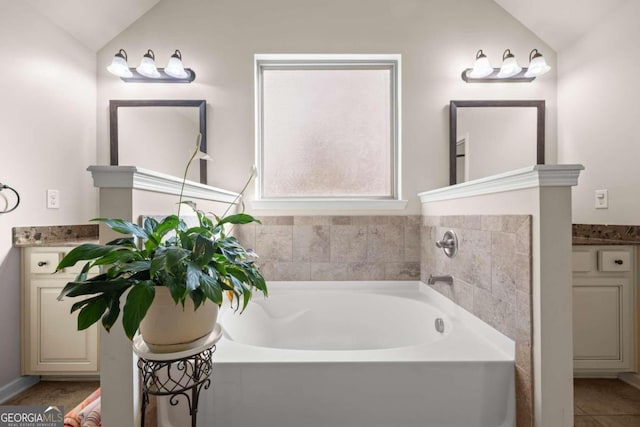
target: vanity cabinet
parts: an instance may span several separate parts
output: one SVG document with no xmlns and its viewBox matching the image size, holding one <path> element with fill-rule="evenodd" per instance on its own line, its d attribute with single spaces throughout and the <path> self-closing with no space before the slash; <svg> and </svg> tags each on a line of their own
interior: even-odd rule
<svg viewBox="0 0 640 427">
<path fill-rule="evenodd" d="M 573 332 L 574 372 L 576 376 L 607 375 L 633 370 L 634 342 L 635 248 L 631 246 L 574 246 L 572 256 L 573 284 Z"/>
<path fill-rule="evenodd" d="M 71 307 L 78 299 L 68 298 L 58 302 L 57 297 L 67 282 L 73 280 L 81 269 L 80 264 L 54 274 L 56 266 L 65 254 L 71 250 L 71 245 L 59 247 L 26 247 L 22 249 L 22 296 L 21 319 L 21 369 L 23 375 L 47 375 L 68 376 L 97 375 L 99 371 L 98 346 L 99 338 L 96 324 L 83 331 L 77 331 L 77 313 L 70 314 Z"/>
</svg>

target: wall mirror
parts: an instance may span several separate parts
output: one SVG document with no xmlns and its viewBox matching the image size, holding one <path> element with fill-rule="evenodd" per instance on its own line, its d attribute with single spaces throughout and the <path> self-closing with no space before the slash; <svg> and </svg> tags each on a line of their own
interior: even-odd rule
<svg viewBox="0 0 640 427">
<path fill-rule="evenodd" d="M 110 165 L 132 165 L 180 177 L 184 176 L 184 169 L 194 149 L 198 134 L 202 135 L 200 150 L 206 153 L 207 148 L 206 121 L 206 100 L 110 100 Z M 207 184 L 207 167 L 205 159 L 192 163 L 186 179 Z"/>
<path fill-rule="evenodd" d="M 450 181 L 451 185 L 516 169 L 534 164 L 544 164 L 545 152 L 545 100 L 503 100 L 497 101 L 475 100 L 451 100 L 450 105 Z"/>
</svg>

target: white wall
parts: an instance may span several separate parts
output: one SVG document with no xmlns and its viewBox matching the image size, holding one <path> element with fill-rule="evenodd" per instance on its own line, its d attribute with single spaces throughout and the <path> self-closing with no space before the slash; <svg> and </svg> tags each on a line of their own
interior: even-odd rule
<svg viewBox="0 0 640 427">
<path fill-rule="evenodd" d="M 0 216 L 0 348 L 0 388 L 17 379 L 19 374 L 20 252 L 12 247 L 11 228 L 15 226 L 68 224 L 85 223 L 97 214 L 97 193 L 92 186 L 90 174 L 84 169 L 95 162 L 96 152 L 95 104 L 96 99 L 95 54 L 45 19 L 24 2 L 0 0 L 0 50 L 3 60 L 10 65 L 0 67 L 0 164 L 0 181 L 18 190 L 22 198 L 21 204 L 14 212 Z M 61 209 L 46 210 L 45 197 L 47 188 L 60 190 Z M 0 208 L 5 205 L 0 199 Z"/>
<path fill-rule="evenodd" d="M 254 101 L 253 54 L 259 53 L 402 53 L 403 196 L 409 200 L 408 210 L 397 214 L 417 214 L 421 211 L 415 193 L 448 185 L 448 104 L 451 99 L 545 99 L 547 103 L 547 161 L 554 164 L 556 159 L 556 97 L 555 54 L 551 49 L 491 0 L 333 0 L 320 2 L 308 0 L 233 1 L 229 0 L 188 0 L 184 1 L 163 1 L 98 52 L 98 158 L 101 164 L 108 164 L 108 103 L 110 99 L 145 98 L 206 99 L 208 103 L 208 148 L 215 160 L 209 165 L 209 182 L 213 185 L 238 191 L 254 161 Z M 460 77 L 462 70 L 472 65 L 478 48 L 483 49 L 497 67 L 504 49 L 510 48 L 525 66 L 531 49 L 539 48 L 553 67 L 550 73 L 529 84 L 467 84 Z M 135 66 L 146 49 L 153 48 L 160 67 L 165 65 L 174 49 L 180 49 L 186 66 L 193 68 L 197 73 L 196 81 L 189 85 L 125 84 L 104 70 L 120 47 L 128 50 L 130 66 Z"/>
<path fill-rule="evenodd" d="M 606 16 L 580 41 L 559 53 L 558 109 L 558 158 L 560 163 L 581 163 L 586 168 L 580 179 L 580 183 L 573 191 L 573 223 L 614 224 L 640 224 L 640 176 L 638 165 L 640 158 L 640 134 L 638 130 L 640 82 L 636 76 L 640 67 L 640 26 L 637 21 L 640 14 L 640 1 L 628 0 L 611 14 Z M 595 189 L 609 189 L 609 209 L 594 209 L 594 193 Z"/>
</svg>

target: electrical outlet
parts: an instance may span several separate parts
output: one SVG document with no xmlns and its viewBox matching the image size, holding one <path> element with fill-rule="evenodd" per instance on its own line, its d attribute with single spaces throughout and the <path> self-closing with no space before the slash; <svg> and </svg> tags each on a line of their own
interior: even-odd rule
<svg viewBox="0 0 640 427">
<path fill-rule="evenodd" d="M 60 198 L 59 190 L 52 189 L 48 189 L 50 190 L 47 190 L 47 208 L 50 209 L 59 209 L 60 207 Z"/>
<path fill-rule="evenodd" d="M 602 190 L 595 190 L 595 208 L 598 209 L 608 209 L 608 190 L 604 189 Z"/>
</svg>

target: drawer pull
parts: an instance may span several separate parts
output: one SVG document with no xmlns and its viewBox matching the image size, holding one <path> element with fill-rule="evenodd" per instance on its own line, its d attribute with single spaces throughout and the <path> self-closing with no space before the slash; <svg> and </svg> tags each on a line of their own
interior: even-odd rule
<svg viewBox="0 0 640 427">
<path fill-rule="evenodd" d="M 48 264 L 48 262 L 44 261 L 40 261 L 36 264 L 40 267 L 44 266 Z"/>
<path fill-rule="evenodd" d="M 614 260 L 614 263 L 618 265 L 623 265 L 624 261 L 623 263 L 623 260 L 619 259 L 615 259 L 617 260 Z"/>
</svg>

